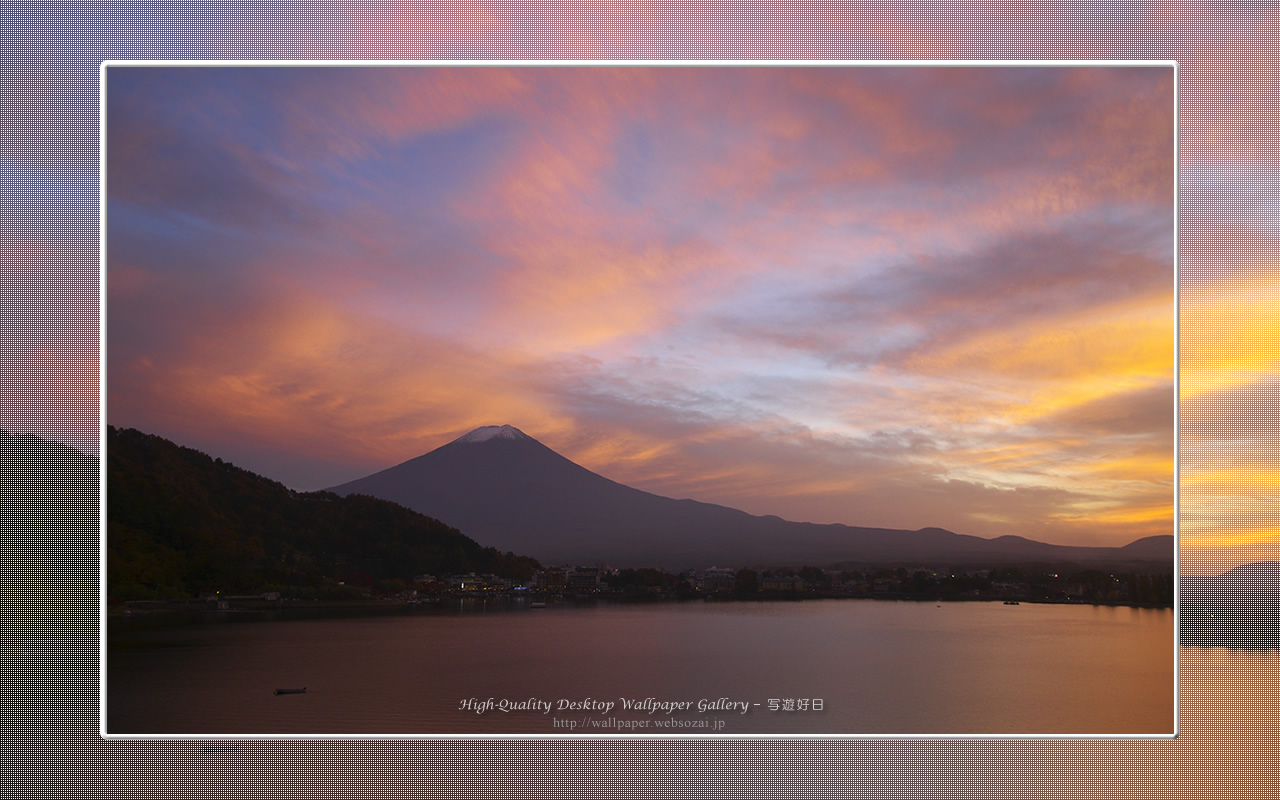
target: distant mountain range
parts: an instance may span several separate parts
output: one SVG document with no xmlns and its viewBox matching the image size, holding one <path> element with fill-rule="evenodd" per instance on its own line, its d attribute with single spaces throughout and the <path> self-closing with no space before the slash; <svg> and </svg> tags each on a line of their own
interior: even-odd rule
<svg viewBox="0 0 1280 800">
<path fill-rule="evenodd" d="M 373 579 L 428 571 L 473 570 L 524 576 L 537 565 L 531 560 L 482 545 L 450 527 L 391 503 L 319 492 L 302 493 L 199 452 L 138 431 L 107 428 L 108 596 L 178 596 L 226 578 L 228 586 L 261 590 L 264 581 L 294 582 L 369 570 Z M 569 462 L 512 427 L 482 428 L 433 452 L 353 484 L 391 474 L 409 489 L 434 469 L 450 467 L 479 474 L 479 488 L 466 494 L 474 510 L 486 497 L 501 516 L 514 517 L 522 494 L 548 488 L 548 477 L 565 476 L 574 483 L 551 496 L 572 499 L 595 515 L 610 497 L 623 497 L 673 515 L 686 512 L 743 524 L 737 529 L 759 536 L 761 531 L 796 531 L 794 543 L 804 544 L 808 533 L 818 534 L 814 549 L 836 545 L 837 561 L 868 561 L 871 551 L 907 553 L 910 561 L 944 561 L 938 554 L 958 554 L 957 562 L 1049 562 L 1065 559 L 1093 567 L 1161 571 L 1171 568 L 1172 537 L 1149 537 L 1120 548 L 1063 548 L 1013 537 L 985 540 L 933 529 L 902 531 L 788 523 L 773 517 L 755 517 L 723 507 L 658 497 L 611 482 Z M 0 430 L 0 513 L 14 596 L 40 605 L 15 609 L 18 616 L 40 613 L 62 596 L 68 581 L 82 581 L 96 563 L 98 458 L 60 444 Z M 1183 645 L 1280 649 L 1280 561 L 1245 564 L 1219 575 L 1180 577 L 1180 634 Z M 515 467 L 532 463 L 552 472 L 510 481 Z M 512 530 L 530 537 L 547 521 L 531 516 Z M 725 546 L 758 545 L 752 538 L 712 539 Z M 439 478 L 445 490 L 462 486 L 458 479 Z M 573 488 L 585 491 L 601 487 L 602 496 L 574 495 Z M 675 551 L 689 553 L 706 545 L 687 545 Z M 557 513 L 548 501 L 541 503 L 546 514 Z M 610 530 L 591 528 L 589 539 Z M 658 530 L 655 541 L 671 541 Z M 896 550 L 885 542 L 901 541 Z"/>
<path fill-rule="evenodd" d="M 788 564 L 881 563 L 924 564 L 1075 563 L 1119 568 L 1172 570 L 1175 543 L 1172 535 L 1148 537 L 1119 548 L 1056 546 L 1016 536 L 986 539 L 935 528 L 904 530 L 793 522 L 773 516 L 755 516 L 724 506 L 659 496 L 619 484 L 578 465 L 510 425 L 482 427 L 428 453 L 372 475 L 330 488 L 339 495 L 363 494 L 388 500 L 437 518 L 498 549 L 525 553 L 547 563 L 605 563 L 617 566 L 649 566 L 670 569 L 712 565 L 743 566 Z"/>
</svg>

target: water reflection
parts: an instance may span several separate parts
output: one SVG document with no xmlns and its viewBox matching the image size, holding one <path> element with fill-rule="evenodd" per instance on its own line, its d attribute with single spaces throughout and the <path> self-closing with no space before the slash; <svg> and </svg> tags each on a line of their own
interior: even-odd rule
<svg viewBox="0 0 1280 800">
<path fill-rule="evenodd" d="M 458 710 L 467 699 L 715 699 L 723 697 L 752 703 L 748 714 L 724 715 L 724 733 L 956 733 L 1159 734 L 1173 731 L 1173 620 L 1171 611 L 1105 607 L 858 601 L 817 601 L 804 603 L 672 604 L 532 609 L 508 605 L 461 604 L 425 614 L 339 619 L 311 619 L 228 625 L 115 626 L 108 654 L 108 723 L 112 732 L 231 733 L 564 733 L 549 715 Z M 272 687 L 306 685 L 307 696 L 269 697 Z M 769 700 L 777 700 L 783 710 L 770 713 Z M 800 704 L 820 700 L 821 712 Z M 575 715 L 586 727 L 591 715 Z"/>
<path fill-rule="evenodd" d="M 372 781 L 383 787 L 403 787 L 415 796 L 527 796 L 533 779 L 540 786 L 557 786 L 565 797 L 636 796 L 641 785 L 649 794 L 679 796 L 733 771 L 732 786 L 751 786 L 755 796 L 789 796 L 816 782 L 841 795 L 875 794 L 924 797 L 1008 796 L 1094 798 L 1134 797 L 1237 798 L 1276 797 L 1279 790 L 1274 765 L 1280 762 L 1280 697 L 1275 690 L 1280 672 L 1280 651 L 1190 646 L 1180 648 L 1180 735 L 1174 740 L 847 740 L 842 742 L 779 740 L 673 742 L 659 739 L 512 742 L 508 740 L 398 741 L 241 740 L 236 751 L 198 752 L 203 743 L 184 741 L 109 742 L 100 761 L 75 761 L 89 785 L 147 786 L 153 795 L 187 792 L 193 774 L 217 782 L 234 773 L 237 785 L 286 788 L 296 793 L 363 794 Z M 297 705 L 279 711 L 299 712 Z"/>
</svg>

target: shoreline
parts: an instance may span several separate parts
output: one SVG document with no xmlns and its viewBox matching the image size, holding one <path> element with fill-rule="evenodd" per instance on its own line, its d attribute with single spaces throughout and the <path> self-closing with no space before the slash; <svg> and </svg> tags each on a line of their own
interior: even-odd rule
<svg viewBox="0 0 1280 800">
<path fill-rule="evenodd" d="M 457 613 L 477 604 L 529 609 L 644 604 L 693 603 L 751 603 L 800 602 L 820 600 L 861 600 L 944 604 L 965 603 L 991 603 L 1009 605 L 1081 605 L 1173 610 L 1172 604 L 1013 597 L 975 597 L 947 598 L 902 594 L 852 595 L 814 592 L 741 595 L 696 594 L 658 596 L 599 593 L 583 595 L 559 595 L 495 593 L 463 593 L 435 596 L 426 600 L 381 599 L 349 600 L 311 600 L 289 599 L 265 601 L 244 600 L 233 607 L 218 608 L 199 600 L 137 600 L 112 602 L 106 609 L 108 620 L 140 619 L 182 616 L 208 620 L 305 618 L 311 616 L 348 616 L 427 613 Z"/>
</svg>

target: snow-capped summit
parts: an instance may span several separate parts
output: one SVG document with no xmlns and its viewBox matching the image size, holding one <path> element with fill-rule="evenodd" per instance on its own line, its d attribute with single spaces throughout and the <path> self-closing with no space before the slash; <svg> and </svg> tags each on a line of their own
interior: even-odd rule
<svg viewBox="0 0 1280 800">
<path fill-rule="evenodd" d="M 609 564 L 621 567 L 676 566 L 682 569 L 710 564 L 879 563 L 1039 563 L 1057 560 L 1092 563 L 1154 561 L 1156 548 L 1143 545 L 1138 550 L 1057 546 L 1014 537 L 988 540 L 936 528 L 914 531 L 789 522 L 778 517 L 758 517 L 727 507 L 660 496 L 620 484 L 571 461 L 512 426 L 484 426 L 429 452 L 330 490 L 340 495 L 363 494 L 391 501 L 441 520 L 488 547 L 532 556 L 545 564 Z M 1173 541 L 1168 538 L 1159 562 L 1161 571 L 1172 567 Z"/>
<path fill-rule="evenodd" d="M 500 426 L 485 426 L 478 428 L 456 440 L 460 442 L 482 442 L 494 439 L 527 440 L 532 438 L 513 426 L 507 425 Z"/>
</svg>

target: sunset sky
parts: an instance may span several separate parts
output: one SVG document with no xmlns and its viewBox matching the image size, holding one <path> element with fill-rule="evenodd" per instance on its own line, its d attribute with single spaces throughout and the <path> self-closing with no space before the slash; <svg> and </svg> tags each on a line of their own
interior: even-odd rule
<svg viewBox="0 0 1280 800">
<path fill-rule="evenodd" d="M 908 528 L 935 526 L 982 536 L 1017 534 L 1055 543 L 1116 545 L 1173 530 L 1175 353 L 1174 78 L 1172 67 L 109 67 L 107 72 L 106 419 L 194 447 L 303 490 L 352 480 L 429 451 L 480 425 L 512 424 L 592 471 L 644 490 L 799 520 Z"/>
</svg>

